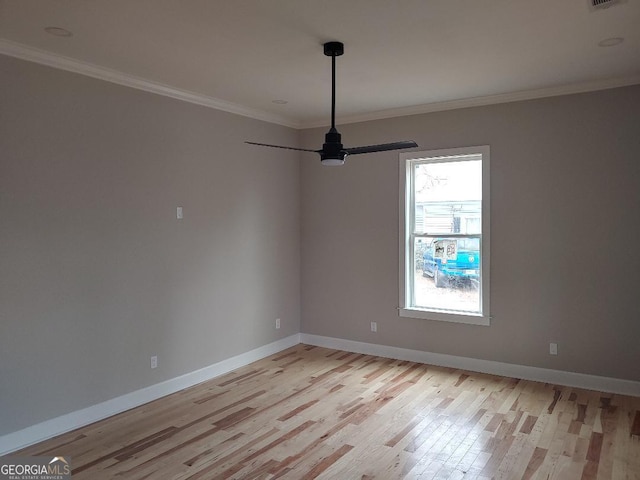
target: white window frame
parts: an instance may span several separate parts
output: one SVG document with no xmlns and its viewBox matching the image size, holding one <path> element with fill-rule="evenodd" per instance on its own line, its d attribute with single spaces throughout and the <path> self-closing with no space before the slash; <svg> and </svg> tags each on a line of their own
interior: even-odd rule
<svg viewBox="0 0 640 480">
<path fill-rule="evenodd" d="M 490 159 L 490 149 L 488 145 L 480 146 L 402 153 L 400 155 L 399 167 L 400 191 L 399 254 L 399 316 L 413 318 L 489 326 L 490 322 L 490 183 L 489 175 Z M 482 197 L 481 206 L 482 228 L 480 237 L 481 253 L 480 309 L 482 313 L 457 312 L 448 310 L 428 309 L 417 308 L 412 306 L 410 296 L 414 273 L 412 257 L 414 232 L 410 231 L 412 223 L 413 207 L 413 185 L 411 185 L 411 171 L 413 164 L 420 160 L 431 159 L 436 160 L 440 158 L 445 162 L 447 157 L 465 156 L 463 155 L 482 155 Z"/>
</svg>

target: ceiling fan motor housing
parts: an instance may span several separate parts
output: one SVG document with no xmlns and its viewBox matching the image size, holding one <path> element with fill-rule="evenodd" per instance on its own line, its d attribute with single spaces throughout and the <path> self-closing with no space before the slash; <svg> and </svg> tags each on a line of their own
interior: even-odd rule
<svg viewBox="0 0 640 480">
<path fill-rule="evenodd" d="M 322 151 L 320 152 L 321 158 L 321 163 L 324 165 L 343 165 L 348 152 L 344 150 L 343 144 L 341 142 L 341 135 L 333 126 L 325 135 L 325 142 Z"/>
</svg>

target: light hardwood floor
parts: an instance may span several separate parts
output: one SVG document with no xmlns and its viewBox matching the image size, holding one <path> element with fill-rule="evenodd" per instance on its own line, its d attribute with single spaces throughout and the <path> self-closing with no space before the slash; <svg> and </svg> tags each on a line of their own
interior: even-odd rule
<svg viewBox="0 0 640 480">
<path fill-rule="evenodd" d="M 640 398 L 623 396 L 463 371 L 303 345 L 299 345 L 228 374 L 113 417 L 17 452 L 22 455 L 54 455 L 71 457 L 74 479 L 292 479 L 393 479 L 397 478 L 444 479 L 640 479 Z"/>
</svg>

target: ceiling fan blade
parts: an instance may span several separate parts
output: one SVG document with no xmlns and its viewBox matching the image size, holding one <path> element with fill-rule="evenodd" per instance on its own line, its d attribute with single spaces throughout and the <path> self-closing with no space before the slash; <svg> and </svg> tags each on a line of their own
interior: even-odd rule
<svg viewBox="0 0 640 480">
<path fill-rule="evenodd" d="M 419 146 L 413 141 L 402 141 L 398 142 L 383 144 L 374 145 L 359 147 L 347 148 L 343 149 L 350 155 L 369 153 L 385 151 L 389 151 L 410 148 Z"/>
<path fill-rule="evenodd" d="M 294 147 L 283 146 L 268 144 L 261 143 L 251 142 L 246 141 L 245 143 L 248 144 L 260 146 L 264 146 L 268 147 L 285 149 L 292 150 L 310 152 L 316 153 L 320 153 L 320 151 L 316 150 L 307 149 Z"/>
</svg>

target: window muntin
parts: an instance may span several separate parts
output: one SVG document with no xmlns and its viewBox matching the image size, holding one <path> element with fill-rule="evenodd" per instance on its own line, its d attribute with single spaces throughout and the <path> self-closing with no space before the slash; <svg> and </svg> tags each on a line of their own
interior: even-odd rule
<svg viewBox="0 0 640 480">
<path fill-rule="evenodd" d="M 473 147 L 455 150 L 401 154 L 401 282 L 400 315 L 413 317 L 488 325 L 488 224 L 488 171 L 489 147 Z"/>
</svg>

